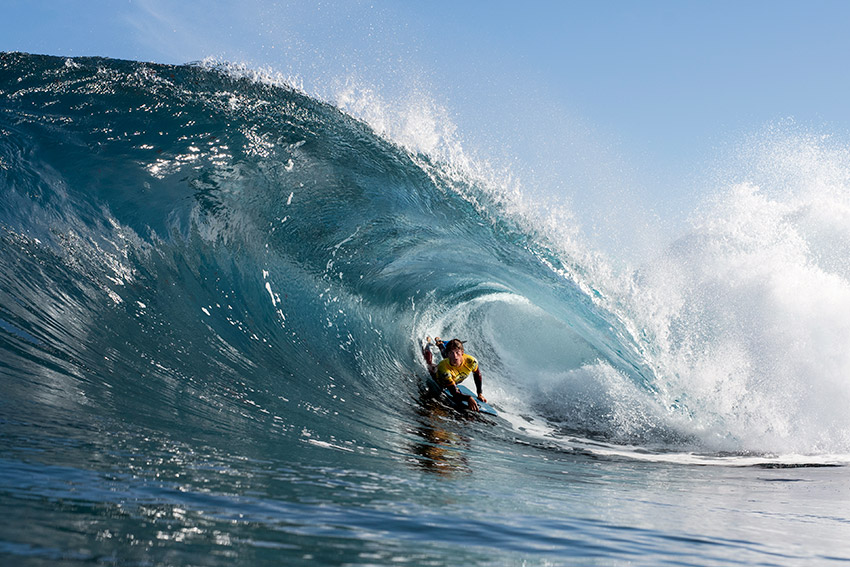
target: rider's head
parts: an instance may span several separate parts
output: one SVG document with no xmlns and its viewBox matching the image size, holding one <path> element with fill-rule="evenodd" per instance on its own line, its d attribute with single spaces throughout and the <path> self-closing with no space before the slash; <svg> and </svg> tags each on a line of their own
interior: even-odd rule
<svg viewBox="0 0 850 567">
<path fill-rule="evenodd" d="M 447 359 L 448 357 L 452 366 L 458 366 L 462 365 L 464 352 L 463 342 L 458 339 L 451 339 L 446 345 L 445 349 Z"/>
</svg>

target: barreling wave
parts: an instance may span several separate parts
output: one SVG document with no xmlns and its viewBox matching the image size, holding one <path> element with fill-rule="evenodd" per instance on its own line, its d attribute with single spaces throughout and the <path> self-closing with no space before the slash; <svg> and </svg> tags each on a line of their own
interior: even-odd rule
<svg viewBox="0 0 850 567">
<path fill-rule="evenodd" d="M 574 252 L 528 214 L 517 213 L 510 197 L 452 165 L 396 143 L 336 107 L 281 84 L 272 84 L 213 65 L 166 66 L 100 59 L 68 59 L 4 53 L 0 62 L 0 347 L 7 419 L 36 406 L 92 426 L 106 422 L 165 432 L 176 441 L 221 436 L 271 444 L 305 441 L 356 452 L 394 444 L 391 433 L 416 414 L 424 373 L 415 343 L 431 333 L 462 337 L 484 365 L 489 395 L 517 428 L 543 422 L 552 431 L 657 449 L 782 450 L 781 443 L 750 446 L 744 434 L 762 414 L 710 402 L 708 378 L 692 388 L 699 311 L 722 317 L 710 296 L 686 309 L 652 293 L 671 285 L 661 268 L 650 266 L 628 285 L 604 278 L 604 261 Z M 846 419 L 824 436 L 817 452 L 850 452 Z M 724 373 L 726 382 L 743 387 L 732 371 Z M 805 452 L 805 443 L 789 444 L 790 450 Z"/>
</svg>

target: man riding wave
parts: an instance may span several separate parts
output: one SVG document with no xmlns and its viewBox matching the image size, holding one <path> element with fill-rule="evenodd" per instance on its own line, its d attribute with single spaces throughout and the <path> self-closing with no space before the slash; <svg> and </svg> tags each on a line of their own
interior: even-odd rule
<svg viewBox="0 0 850 567">
<path fill-rule="evenodd" d="M 435 342 L 444 358 L 435 366 L 433 362 L 432 354 L 430 349 L 431 339 L 427 337 L 427 344 L 423 350 L 423 355 L 428 367 L 428 371 L 441 388 L 448 390 L 455 401 L 460 402 L 464 400 L 468 402 L 469 408 L 478 412 L 479 407 L 475 396 L 466 396 L 458 390 L 457 385 L 467 378 L 471 373 L 474 378 L 477 394 L 477 399 L 483 402 L 487 401 L 482 392 L 482 375 L 477 360 L 473 357 L 464 353 L 463 342 L 456 338 L 444 343 L 439 337 L 435 337 Z"/>
</svg>

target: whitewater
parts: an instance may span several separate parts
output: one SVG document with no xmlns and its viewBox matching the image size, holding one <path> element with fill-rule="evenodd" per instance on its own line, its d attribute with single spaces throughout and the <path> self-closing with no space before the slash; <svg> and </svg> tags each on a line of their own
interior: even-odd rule
<svg viewBox="0 0 850 567">
<path fill-rule="evenodd" d="M 2 53 L 0 62 L 0 562 L 10 565 L 823 565 L 850 563 L 850 149 L 823 137 L 768 131 L 735 156 L 747 173 L 725 181 L 692 213 L 687 231 L 634 266 L 624 267 L 583 236 L 571 212 L 533 202 L 520 188 L 433 133 L 445 120 L 435 115 L 426 129 L 404 116 L 378 112 L 349 91 L 330 101 L 246 68 L 211 62 L 181 66 Z M 459 413 L 431 393 L 419 348 L 425 336 L 461 337 L 483 368 L 485 396 L 500 412 L 498 419 Z"/>
</svg>

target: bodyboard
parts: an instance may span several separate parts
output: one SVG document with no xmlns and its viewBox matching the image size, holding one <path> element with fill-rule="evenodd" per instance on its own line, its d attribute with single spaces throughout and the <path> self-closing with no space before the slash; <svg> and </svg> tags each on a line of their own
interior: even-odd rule
<svg viewBox="0 0 850 567">
<path fill-rule="evenodd" d="M 488 414 L 494 416 L 499 415 L 493 407 L 477 398 L 469 388 L 459 383 L 457 387 L 461 394 L 468 396 L 475 396 L 478 404 L 480 413 Z M 462 401 L 460 404 L 456 403 L 451 393 L 448 389 L 442 389 L 445 395 L 451 403 L 460 409 L 467 410 L 469 409 L 467 400 Z"/>
</svg>

